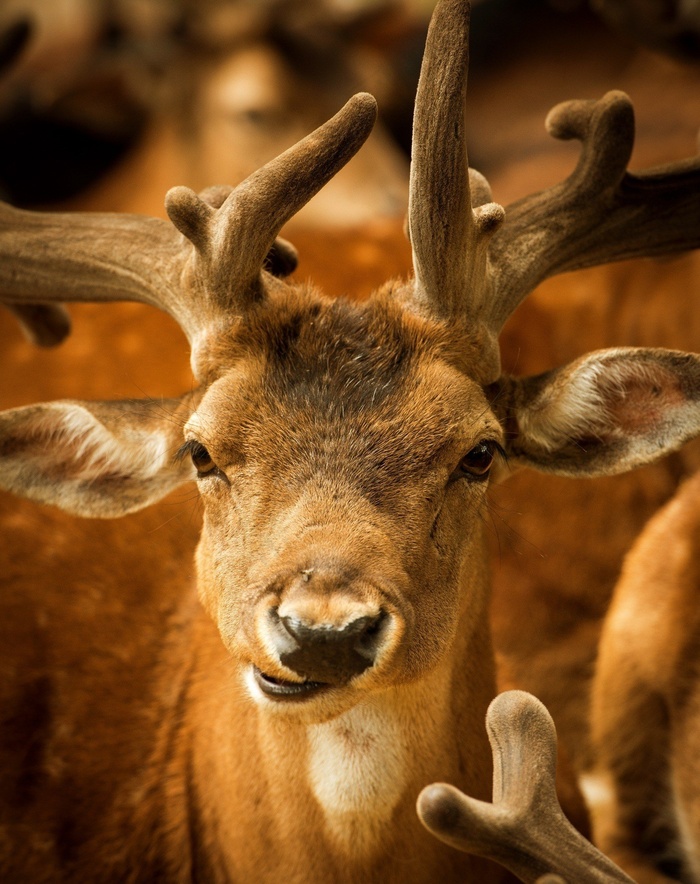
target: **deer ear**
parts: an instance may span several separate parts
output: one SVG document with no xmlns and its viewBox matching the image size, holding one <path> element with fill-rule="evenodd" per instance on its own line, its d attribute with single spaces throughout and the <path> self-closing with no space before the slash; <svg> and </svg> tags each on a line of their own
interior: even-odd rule
<svg viewBox="0 0 700 884">
<path fill-rule="evenodd" d="M 599 476 L 620 473 L 650 462 L 675 449 L 700 433 L 700 358 L 690 354 L 658 349 L 620 348 L 595 352 L 559 369 L 539 376 L 522 379 L 505 379 L 498 382 L 495 400 L 507 430 L 509 456 L 517 463 L 565 476 Z"/>
<path fill-rule="evenodd" d="M 172 456 L 182 442 L 182 421 L 178 419 L 181 400 L 90 403 L 63 401 L 0 412 L 0 487 L 35 501 L 54 505 L 78 516 L 113 518 L 144 508 L 195 476 L 191 464 L 179 462 Z"/>
</svg>

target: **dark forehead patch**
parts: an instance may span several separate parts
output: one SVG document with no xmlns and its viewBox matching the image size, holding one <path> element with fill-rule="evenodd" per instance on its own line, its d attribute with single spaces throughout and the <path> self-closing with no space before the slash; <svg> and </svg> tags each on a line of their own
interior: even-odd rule
<svg viewBox="0 0 700 884">
<path fill-rule="evenodd" d="M 402 385 L 419 357 L 440 347 L 438 339 L 433 340 L 418 320 L 409 317 L 387 297 L 377 297 L 368 302 L 358 303 L 340 299 L 333 301 L 307 300 L 275 313 L 275 322 L 256 322 L 254 347 L 264 360 L 266 390 L 275 399 L 316 405 L 326 411 L 341 407 L 344 413 L 361 411 L 384 402 Z"/>
<path fill-rule="evenodd" d="M 465 377 L 453 358 L 456 348 L 448 329 L 414 314 L 387 290 L 362 303 L 326 299 L 307 291 L 265 302 L 249 312 L 221 343 L 221 384 L 209 403 L 215 411 L 219 404 L 232 420 L 225 450 L 213 450 L 222 463 L 242 463 L 280 481 L 285 488 L 322 477 L 351 484 L 378 504 L 405 492 L 406 482 L 428 482 L 479 430 L 470 428 L 469 413 L 478 425 L 488 408 L 479 388 Z M 225 372 L 226 360 L 232 370 L 238 363 L 243 371 Z"/>
<path fill-rule="evenodd" d="M 254 375 L 255 403 L 249 396 L 244 418 L 238 409 L 237 420 L 246 427 L 240 442 L 247 462 L 263 463 L 269 475 L 285 476 L 285 482 L 303 483 L 320 474 L 348 482 L 378 503 L 404 490 L 406 481 L 427 478 L 440 462 L 442 449 L 453 444 L 463 422 L 463 407 L 452 385 L 455 374 L 440 364 L 449 361 L 444 331 L 396 304 L 389 293 L 364 303 L 310 299 L 300 304 L 291 302 L 270 312 L 268 323 L 262 311 L 238 331 L 238 340 L 255 358 L 261 372 Z"/>
</svg>

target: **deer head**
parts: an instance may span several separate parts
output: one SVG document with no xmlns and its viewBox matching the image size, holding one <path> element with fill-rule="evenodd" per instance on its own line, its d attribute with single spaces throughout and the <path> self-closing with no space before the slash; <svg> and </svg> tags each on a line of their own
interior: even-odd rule
<svg viewBox="0 0 700 884">
<path fill-rule="evenodd" d="M 197 559 L 200 596 L 244 674 L 251 695 L 267 709 L 317 722 L 338 714 L 371 692 L 416 681 L 448 665 L 450 647 L 486 630 L 486 567 L 482 535 L 489 475 L 501 473 L 504 460 L 566 475 L 601 475 L 626 470 L 657 457 L 700 432 L 700 362 L 696 356 L 660 350 L 604 350 L 537 378 L 511 378 L 501 374 L 497 338 L 506 319 L 537 282 L 558 272 L 633 256 L 665 254 L 699 245 L 697 160 L 636 176 L 625 171 L 634 135 L 630 103 L 622 94 L 557 107 L 547 122 L 553 134 L 583 141 L 581 161 L 568 181 L 504 210 L 492 201 L 485 179 L 468 171 L 464 126 L 469 10 L 467 0 L 440 0 L 432 21 L 416 104 L 409 215 L 415 277 L 388 283 L 363 305 L 328 299 L 309 286 L 289 284 L 280 278 L 294 262 L 291 249 L 275 238 L 286 221 L 357 151 L 373 125 L 376 107 L 370 95 L 355 96 L 335 118 L 234 188 L 217 188 L 198 195 L 180 186 L 167 193 L 168 222 L 133 216 L 39 214 L 3 207 L 0 219 L 0 293 L 41 331 L 45 316 L 35 305 L 60 300 L 139 300 L 165 310 L 178 320 L 190 341 L 197 389 L 174 402 L 56 403 L 17 409 L 0 414 L 0 486 L 88 517 L 114 517 L 145 507 L 182 483 L 197 480 L 205 513 Z"/>
</svg>

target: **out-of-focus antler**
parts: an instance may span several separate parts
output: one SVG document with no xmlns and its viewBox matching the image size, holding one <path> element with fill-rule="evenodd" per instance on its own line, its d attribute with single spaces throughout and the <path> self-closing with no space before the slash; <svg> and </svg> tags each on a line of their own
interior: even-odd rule
<svg viewBox="0 0 700 884">
<path fill-rule="evenodd" d="M 376 103 L 370 95 L 358 94 L 329 121 L 234 188 L 213 188 L 199 196 L 184 186 L 171 189 L 166 198 L 166 208 L 175 228 L 165 221 L 134 215 L 78 213 L 70 214 L 25 212 L 0 203 L 0 298 L 24 312 L 44 302 L 133 300 L 150 304 L 171 314 L 180 323 L 192 346 L 192 364 L 197 377 L 198 349 L 208 336 L 262 297 L 272 280 L 262 274 L 265 267 L 284 273 L 295 264 L 293 248 L 275 237 L 283 225 L 353 156 L 369 135 L 376 117 Z"/>
<path fill-rule="evenodd" d="M 496 861 L 518 876 L 522 881 L 543 884 L 541 877 L 550 884 L 553 876 L 561 875 L 567 881 L 606 884 L 613 882 L 631 882 L 630 878 L 602 854 L 569 823 L 559 805 L 555 789 L 556 733 L 551 717 L 541 702 L 531 695 L 520 691 L 509 691 L 498 696 L 489 707 L 486 723 L 494 760 L 493 804 L 467 797 L 451 785 L 434 784 L 423 790 L 418 799 L 418 815 L 425 826 L 441 840 L 461 850 Z"/>
</svg>

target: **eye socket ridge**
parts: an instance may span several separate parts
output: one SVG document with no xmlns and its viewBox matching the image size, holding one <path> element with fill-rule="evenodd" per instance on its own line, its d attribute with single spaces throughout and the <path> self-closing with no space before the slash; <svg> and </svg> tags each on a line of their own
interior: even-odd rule
<svg viewBox="0 0 700 884">
<path fill-rule="evenodd" d="M 481 440 L 462 458 L 454 474 L 454 478 L 466 478 L 470 480 L 483 481 L 488 478 L 495 457 L 498 453 L 502 458 L 506 458 L 505 452 L 500 444 L 494 440 Z"/>
</svg>

